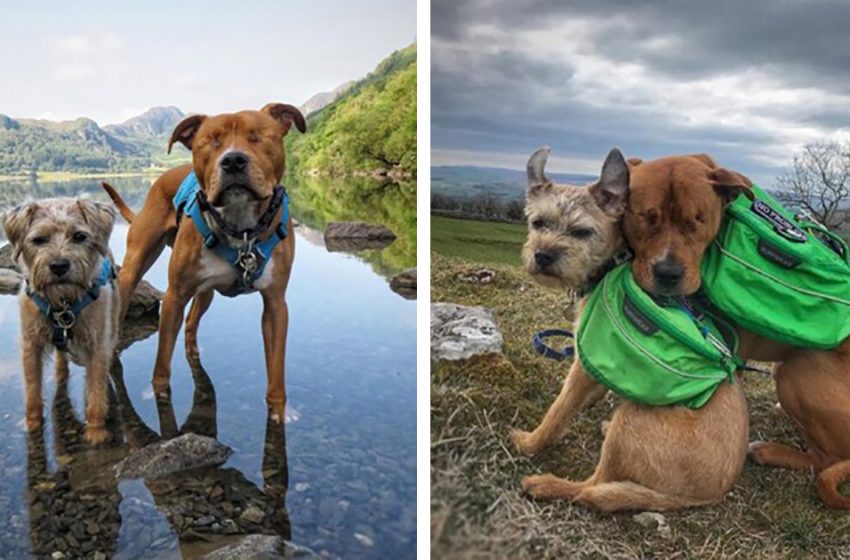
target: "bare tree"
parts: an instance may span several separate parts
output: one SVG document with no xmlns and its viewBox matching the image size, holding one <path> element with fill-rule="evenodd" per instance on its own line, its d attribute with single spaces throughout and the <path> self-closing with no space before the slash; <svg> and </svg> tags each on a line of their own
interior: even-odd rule
<svg viewBox="0 0 850 560">
<path fill-rule="evenodd" d="M 837 229 L 847 222 L 850 217 L 841 207 L 850 203 L 850 144 L 831 141 L 807 144 L 802 151 L 794 156 L 792 168 L 777 177 L 779 200 L 793 207 L 803 209 L 829 229 Z"/>
</svg>

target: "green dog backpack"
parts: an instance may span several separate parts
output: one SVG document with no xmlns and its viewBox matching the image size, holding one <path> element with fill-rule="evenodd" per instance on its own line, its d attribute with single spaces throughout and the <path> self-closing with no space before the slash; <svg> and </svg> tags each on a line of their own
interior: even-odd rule
<svg viewBox="0 0 850 560">
<path fill-rule="evenodd" d="M 734 373 L 742 364 L 735 356 L 737 345 L 733 329 L 719 318 L 711 316 L 685 299 L 670 300 L 670 305 L 660 305 L 635 283 L 629 263 L 625 263 L 609 272 L 590 294 L 581 316 L 576 341 L 579 359 L 589 375 L 623 397 L 646 405 L 683 405 L 690 408 L 700 408 L 709 400 L 721 383 L 734 380 Z M 725 341 L 724 334 L 732 341 L 731 348 Z"/>
<path fill-rule="evenodd" d="M 798 347 L 819 348 L 833 348 L 850 335 L 850 268 L 847 245 L 843 240 L 819 224 L 798 219 L 762 190 L 753 186 L 754 201 L 741 194 L 728 206 L 718 235 L 706 252 L 701 268 L 703 291 L 714 306 L 734 322 L 760 335 Z"/>
</svg>

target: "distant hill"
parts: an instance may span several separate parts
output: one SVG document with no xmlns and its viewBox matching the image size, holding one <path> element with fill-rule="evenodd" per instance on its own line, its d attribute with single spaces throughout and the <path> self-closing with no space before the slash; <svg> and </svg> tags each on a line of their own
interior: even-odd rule
<svg viewBox="0 0 850 560">
<path fill-rule="evenodd" d="M 329 92 L 321 92 L 314 95 L 301 105 L 300 109 L 303 115 L 307 116 L 324 108 L 349 90 L 355 83 L 354 81 L 348 81 Z"/>
<path fill-rule="evenodd" d="M 431 171 L 431 194 L 457 199 L 467 199 L 482 195 L 491 196 L 504 202 L 512 200 L 520 200 L 524 198 L 527 185 L 527 176 L 525 170 L 470 166 L 432 166 Z M 553 181 L 577 185 L 583 185 L 598 179 L 594 175 L 579 174 L 548 173 L 547 174 Z"/>
<path fill-rule="evenodd" d="M 86 118 L 57 122 L 39 119 L 16 119 L 0 114 L 0 175 L 24 175 L 37 171 L 60 171 L 84 173 L 103 172 L 137 171 L 153 167 L 168 167 L 174 163 L 176 158 L 185 159 L 185 155 L 166 156 L 167 137 L 184 113 L 175 107 L 156 107 L 122 123 L 101 127 L 93 120 Z"/>
<path fill-rule="evenodd" d="M 378 64 L 374 71 L 355 83 L 334 101 L 308 116 L 308 134 L 291 134 L 287 136 L 287 155 L 290 172 L 298 174 L 316 174 L 339 175 L 388 173 L 402 175 L 416 175 L 416 45 L 414 44 L 392 54 Z"/>
<path fill-rule="evenodd" d="M 179 108 L 172 106 L 167 107 L 154 107 L 137 116 L 119 124 L 105 125 L 103 130 L 117 137 L 137 140 L 146 138 L 167 141 L 175 126 L 185 115 Z"/>
</svg>

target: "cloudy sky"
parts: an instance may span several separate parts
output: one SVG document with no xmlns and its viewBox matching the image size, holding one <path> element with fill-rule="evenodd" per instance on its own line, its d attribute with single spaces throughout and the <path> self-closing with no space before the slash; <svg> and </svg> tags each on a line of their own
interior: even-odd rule
<svg viewBox="0 0 850 560">
<path fill-rule="evenodd" d="M 850 138 L 850 2 L 767 0 L 704 2 L 601 0 L 575 1 L 561 0 L 433 0 L 432 5 L 432 165 L 461 164 L 523 168 L 528 155 L 542 143 L 553 146 L 552 170 L 595 174 L 608 149 L 617 144 L 627 155 L 645 158 L 700 151 L 713 154 L 722 165 L 739 170 L 763 185 L 771 186 L 777 172 L 789 164 L 795 151 L 808 141 Z"/>
<path fill-rule="evenodd" d="M 142 2 L 95 0 L 8 1 L 3 2 L 0 24 L 1 113 L 16 117 L 66 119 L 87 116 L 101 124 L 116 123 L 156 105 L 175 105 L 188 112 L 213 113 L 259 107 L 272 100 L 300 105 L 314 93 L 330 90 L 344 82 L 364 75 L 388 54 L 413 42 L 416 37 L 416 0 L 319 0 L 226 0 L 184 1 L 146 0 Z"/>
</svg>

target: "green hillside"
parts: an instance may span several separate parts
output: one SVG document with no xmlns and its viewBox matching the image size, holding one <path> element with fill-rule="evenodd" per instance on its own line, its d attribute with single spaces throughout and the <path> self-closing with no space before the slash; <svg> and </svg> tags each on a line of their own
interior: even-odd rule
<svg viewBox="0 0 850 560">
<path fill-rule="evenodd" d="M 100 127 L 95 121 L 85 118 L 59 122 L 35 119 L 16 119 L 0 114 L 0 175 L 25 176 L 38 172 L 105 173 L 140 171 L 151 168 L 166 168 L 180 160 L 186 160 L 186 154 L 165 155 L 168 135 L 184 113 L 173 107 L 162 108 L 156 107 L 121 124 Z"/>
<path fill-rule="evenodd" d="M 302 175 L 317 173 L 333 175 L 346 175 L 384 170 L 416 175 L 416 44 L 393 53 L 379 64 L 373 72 L 355 84 L 345 94 L 323 109 L 308 116 L 308 133 L 304 135 L 290 135 L 287 139 L 287 155 L 290 172 Z"/>
</svg>

